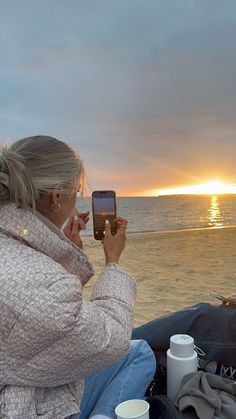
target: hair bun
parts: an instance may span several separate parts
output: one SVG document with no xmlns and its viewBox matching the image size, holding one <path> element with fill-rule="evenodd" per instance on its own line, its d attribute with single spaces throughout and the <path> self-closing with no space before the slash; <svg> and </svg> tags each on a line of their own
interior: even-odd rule
<svg viewBox="0 0 236 419">
<path fill-rule="evenodd" d="M 12 149 L 3 148 L 1 153 L 0 160 L 0 182 L 3 186 L 0 192 L 0 200 L 4 201 L 9 199 L 25 207 L 29 205 L 30 198 L 33 196 L 35 187 L 34 186 L 30 174 L 30 172 L 25 163 L 25 158 L 16 151 L 10 150 Z"/>
</svg>

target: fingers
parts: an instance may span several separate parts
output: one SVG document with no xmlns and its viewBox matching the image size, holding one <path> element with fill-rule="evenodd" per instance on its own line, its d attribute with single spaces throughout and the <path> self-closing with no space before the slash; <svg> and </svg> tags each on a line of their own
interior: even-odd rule
<svg viewBox="0 0 236 419">
<path fill-rule="evenodd" d="M 71 215 L 73 219 L 73 216 L 77 216 L 82 219 L 85 224 L 89 221 L 89 211 L 85 212 L 79 212 L 77 208 L 75 207 L 72 212 Z"/>
<path fill-rule="evenodd" d="M 116 219 L 117 233 L 119 235 L 125 236 L 126 232 L 126 230 L 128 222 L 126 219 L 120 217 Z"/>
<path fill-rule="evenodd" d="M 236 293 L 233 293 L 231 294 L 226 297 L 225 298 L 230 301 L 234 301 L 236 304 Z"/>
<path fill-rule="evenodd" d="M 73 218 L 72 232 L 71 230 L 72 235 L 76 235 L 78 233 L 79 223 L 79 218 L 76 214 Z"/>
<path fill-rule="evenodd" d="M 83 218 L 79 217 L 83 220 L 84 224 L 87 224 L 89 220 L 89 217 Z"/>
<path fill-rule="evenodd" d="M 116 218 L 116 223 L 117 227 L 121 226 L 122 225 L 126 225 L 127 227 L 128 222 L 125 218 L 119 217 Z"/>
<path fill-rule="evenodd" d="M 116 227 L 117 231 L 116 234 L 124 236 L 126 232 L 127 224 L 127 220 L 123 218 L 119 217 L 120 218 L 117 218 L 115 222 L 116 222 Z M 106 220 L 105 225 L 105 229 L 104 233 L 105 235 L 109 234 L 113 234 L 111 232 L 111 225 L 109 221 L 110 220 Z"/>
<path fill-rule="evenodd" d="M 82 218 L 78 217 L 78 221 L 80 229 L 81 230 L 86 230 L 86 227 L 85 222 Z"/>
<path fill-rule="evenodd" d="M 89 211 L 83 213 L 77 212 L 76 216 L 77 214 L 79 218 L 83 220 L 84 224 L 88 224 L 87 223 L 89 220 Z"/>
<path fill-rule="evenodd" d="M 73 216 L 69 216 L 69 217 L 65 226 L 63 230 L 65 232 L 70 232 L 72 230 L 74 217 Z"/>
<path fill-rule="evenodd" d="M 76 215 L 73 218 L 72 233 L 75 234 L 75 233 L 80 231 L 82 230 L 86 230 L 86 226 L 84 222 L 81 218 Z"/>
<path fill-rule="evenodd" d="M 107 236 L 111 235 L 111 226 L 109 220 L 106 220 L 105 223 L 105 236 Z"/>
<path fill-rule="evenodd" d="M 223 299 L 223 304 L 229 306 L 236 306 L 236 300 L 235 296 L 229 295 L 231 296 L 225 297 L 224 301 Z"/>
<path fill-rule="evenodd" d="M 102 241 L 105 254 L 105 257 L 106 263 L 113 262 L 118 263 L 120 257 L 125 247 L 125 239 L 126 241 L 125 232 L 127 223 L 125 221 L 127 220 L 121 222 L 119 228 L 118 227 L 117 232 L 113 236 L 110 222 L 106 219 L 105 228 L 105 233 L 104 240 Z M 120 221 L 122 220 L 117 220 Z"/>
</svg>

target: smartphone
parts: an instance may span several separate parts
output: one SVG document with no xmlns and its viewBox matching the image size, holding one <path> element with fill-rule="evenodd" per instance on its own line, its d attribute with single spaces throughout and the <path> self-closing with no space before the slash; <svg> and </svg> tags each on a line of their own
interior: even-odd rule
<svg viewBox="0 0 236 419">
<path fill-rule="evenodd" d="M 105 222 L 107 220 L 109 220 L 111 227 L 111 233 L 114 234 L 116 233 L 116 222 L 115 224 L 116 216 L 116 195 L 114 191 L 106 190 L 101 191 L 94 191 L 92 194 L 92 204 L 93 220 L 94 238 L 97 240 L 101 240 L 104 238 Z"/>
</svg>

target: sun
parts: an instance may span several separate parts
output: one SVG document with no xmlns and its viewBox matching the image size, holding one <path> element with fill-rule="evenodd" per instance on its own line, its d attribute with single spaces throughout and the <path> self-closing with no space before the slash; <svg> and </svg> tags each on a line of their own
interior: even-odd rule
<svg viewBox="0 0 236 419">
<path fill-rule="evenodd" d="M 236 194 L 236 185 L 234 184 L 226 184 L 217 180 L 213 180 L 206 183 L 201 184 L 197 185 L 189 185 L 180 187 L 165 189 L 153 190 L 153 194 L 151 195 L 183 195 L 209 195 L 232 194 Z"/>
</svg>

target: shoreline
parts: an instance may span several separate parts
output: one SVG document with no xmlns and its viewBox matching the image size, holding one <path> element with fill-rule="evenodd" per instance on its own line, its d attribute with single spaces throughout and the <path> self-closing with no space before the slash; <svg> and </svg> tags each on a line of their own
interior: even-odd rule
<svg viewBox="0 0 236 419">
<path fill-rule="evenodd" d="M 225 229 L 236 228 L 236 225 L 231 225 L 227 226 L 222 226 L 202 227 L 194 227 L 177 229 L 165 230 L 161 230 L 153 231 L 153 230 L 138 232 L 127 232 L 127 236 L 130 235 L 150 234 L 163 234 L 167 233 L 169 234 L 181 232 L 188 232 L 206 230 L 212 230 Z M 89 237 L 93 237 L 91 236 L 86 236 Z"/>
<path fill-rule="evenodd" d="M 137 279 L 137 298 L 134 325 L 137 326 L 154 318 L 203 301 L 215 304 L 219 304 L 218 300 L 209 295 L 209 292 L 215 292 L 225 295 L 236 291 L 236 226 L 226 226 L 225 227 L 176 230 L 169 232 L 154 232 L 127 234 L 126 248 L 120 259 L 120 266 Z M 94 283 L 104 265 L 104 258 L 102 245 L 91 237 L 83 237 L 85 246 L 84 251 L 89 257 L 95 269 L 96 275 L 85 288 L 85 298 L 89 297 Z"/>
<path fill-rule="evenodd" d="M 228 229 L 232 229 L 236 228 L 236 224 L 231 224 L 233 225 L 212 226 L 206 227 L 189 227 L 177 229 L 159 230 L 151 230 L 136 232 L 131 232 L 127 231 L 126 236 L 130 236 L 146 234 L 163 234 L 168 233 L 188 232 L 203 230 L 203 231 L 208 230 Z M 94 239 L 94 237 L 91 233 L 90 235 L 82 235 L 80 236 L 84 239 Z"/>
</svg>

